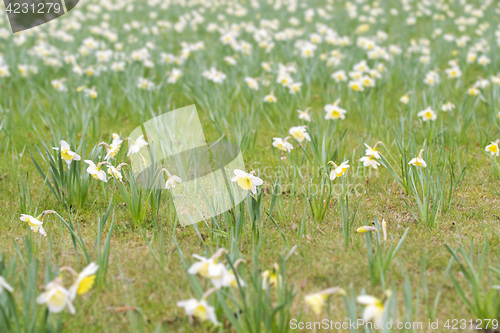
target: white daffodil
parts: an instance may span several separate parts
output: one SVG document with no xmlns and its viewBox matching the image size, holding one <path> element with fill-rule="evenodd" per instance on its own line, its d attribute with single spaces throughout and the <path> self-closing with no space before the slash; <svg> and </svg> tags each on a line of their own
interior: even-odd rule
<svg viewBox="0 0 500 333">
<path fill-rule="evenodd" d="M 330 180 L 334 180 L 343 176 L 344 174 L 350 166 L 348 163 L 350 161 L 346 161 L 342 162 L 338 167 L 333 161 L 329 161 L 329 164 L 331 164 L 335 167 L 334 168 L 330 173 Z"/>
<path fill-rule="evenodd" d="M 98 145 L 103 145 L 106 147 L 107 153 L 104 159 L 108 161 L 112 158 L 114 158 L 121 148 L 121 146 L 123 142 L 123 140 L 121 140 L 119 135 L 115 133 L 113 133 L 112 138 L 113 136 L 113 140 L 112 143 L 108 145 L 107 143 L 103 142 Z"/>
<path fill-rule="evenodd" d="M 423 121 L 433 121 L 437 119 L 437 115 L 436 114 L 432 109 L 433 108 L 429 107 L 426 109 L 421 111 L 416 115 L 421 118 L 422 118 Z"/>
<path fill-rule="evenodd" d="M 13 287 L 9 284 L 7 282 L 4 277 L 0 276 L 0 294 L 2 293 L 4 289 L 11 293 L 14 291 Z"/>
<path fill-rule="evenodd" d="M 333 120 L 340 119 L 345 119 L 345 116 L 346 110 L 339 107 L 338 107 L 337 103 L 333 103 L 335 104 L 327 104 L 324 108 L 325 113 L 326 111 L 325 118 L 326 119 L 335 119 Z"/>
<path fill-rule="evenodd" d="M 61 157 L 68 165 L 69 166 L 73 160 L 78 162 L 81 158 L 79 155 L 72 151 L 71 152 L 70 146 L 66 141 L 62 140 L 60 142 L 60 147 L 53 147 L 54 150 L 60 150 L 61 156 Z"/>
<path fill-rule="evenodd" d="M 383 219 L 381 225 L 382 223 L 382 228 L 384 241 L 387 240 L 387 224 L 385 220 L 386 219 Z"/>
<path fill-rule="evenodd" d="M 360 160 L 363 164 L 364 168 L 365 167 L 371 166 L 372 168 L 377 169 L 380 164 L 379 162 L 378 162 L 373 158 L 369 156 L 363 156 L 365 157 L 360 158 Z"/>
<path fill-rule="evenodd" d="M 109 166 L 109 162 L 100 162 L 100 163 L 96 165 L 93 161 L 89 160 L 88 160 L 83 161 L 89 165 L 89 166 L 86 171 L 91 175 L 94 179 L 104 181 L 102 182 L 107 182 L 107 176 L 105 171 L 101 169 L 103 165 L 108 164 Z"/>
<path fill-rule="evenodd" d="M 362 295 L 357 297 L 357 302 L 361 304 L 366 306 L 363 315 L 363 320 L 368 321 L 372 321 L 376 323 L 382 323 L 385 308 L 384 301 L 377 298 L 373 296 L 366 295 Z M 391 293 L 390 291 L 385 291 L 384 299 L 390 297 Z"/>
<path fill-rule="evenodd" d="M 141 135 L 134 141 L 130 144 L 129 149 L 127 156 L 129 156 L 137 153 L 144 147 L 148 145 L 148 144 L 145 140 L 143 135 Z"/>
<path fill-rule="evenodd" d="M 193 298 L 191 299 L 177 302 L 177 306 L 183 308 L 188 316 L 192 316 L 203 322 L 204 321 L 209 320 L 215 325 L 219 325 L 216 317 L 214 308 L 208 304 L 205 300 L 198 300 Z"/>
<path fill-rule="evenodd" d="M 454 104 L 450 102 L 446 102 L 446 103 L 442 105 L 441 110 L 445 112 L 452 111 L 455 107 L 455 105 Z"/>
<path fill-rule="evenodd" d="M 252 78 L 250 77 L 246 77 L 245 80 L 246 83 L 250 89 L 255 90 L 259 90 L 259 85 L 257 79 Z"/>
<path fill-rule="evenodd" d="M 276 137 L 274 138 L 273 139 L 273 144 L 272 142 L 273 147 L 277 148 L 282 151 L 290 152 L 293 148 L 293 145 L 288 142 L 287 141 L 288 138 L 283 139 L 281 138 Z"/>
<path fill-rule="evenodd" d="M 499 145 L 500 139 L 493 142 L 485 147 L 485 151 L 489 153 L 490 153 L 491 156 L 499 156 Z"/>
<path fill-rule="evenodd" d="M 232 182 L 237 182 L 241 189 L 245 190 L 249 190 L 253 193 L 256 194 L 256 186 L 259 186 L 263 184 L 263 180 L 253 175 L 253 172 L 249 173 L 247 173 L 243 170 L 235 169 L 234 171 L 235 177 L 231 178 Z"/>
<path fill-rule="evenodd" d="M 277 101 L 277 99 L 273 92 L 269 93 L 271 94 L 265 96 L 263 100 L 265 101 L 263 102 L 270 103 L 276 103 Z"/>
<path fill-rule="evenodd" d="M 124 163 L 120 163 L 116 168 L 113 166 L 109 164 L 108 166 L 107 164 L 107 171 L 108 175 L 120 181 L 123 181 L 123 177 L 121 172 L 121 168 L 126 165 L 128 164 Z"/>
<path fill-rule="evenodd" d="M 305 125 L 303 126 L 298 126 L 290 128 L 289 133 L 291 136 L 299 142 L 305 141 L 303 140 L 311 141 L 311 137 L 309 135 L 306 131 L 306 127 Z"/>
<path fill-rule="evenodd" d="M 96 277 L 96 273 L 99 267 L 98 265 L 92 262 L 79 273 L 75 281 L 71 287 L 70 286 L 69 292 L 71 300 L 75 299 L 77 295 L 81 295 L 85 294 L 90 291 L 93 286 L 95 282 Z"/>
<path fill-rule="evenodd" d="M 262 289 L 267 289 L 270 287 L 276 287 L 281 284 L 281 280 L 282 278 L 280 274 L 279 273 L 279 266 L 276 264 L 274 264 L 272 269 L 270 270 L 265 270 L 262 274 Z"/>
<path fill-rule="evenodd" d="M 320 315 L 322 309 L 326 302 L 326 301 L 330 295 L 338 293 L 341 294 L 345 294 L 345 291 L 343 289 L 336 287 L 332 288 L 330 288 L 319 292 L 307 295 L 304 297 L 306 303 L 312 310 L 316 315 Z"/>
<path fill-rule="evenodd" d="M 373 232 L 377 232 L 377 229 L 375 227 L 371 226 L 362 226 L 358 228 L 357 227 L 356 233 L 362 233 Z"/>
<path fill-rule="evenodd" d="M 365 143 L 364 145 L 365 145 L 367 149 L 365 151 L 365 155 L 376 158 L 376 159 L 380 159 L 381 157 L 379 153 L 376 148 L 381 143 L 383 142 L 379 141 L 374 145 L 374 147 L 373 148 L 369 146 Z"/>
<path fill-rule="evenodd" d="M 238 283 L 235 276 L 233 272 L 229 271 L 225 266 L 221 264 L 222 266 L 219 277 L 213 278 L 211 280 L 215 288 L 230 287 L 237 287 Z M 241 286 L 245 286 L 244 282 L 240 279 L 239 282 Z"/>
<path fill-rule="evenodd" d="M 411 159 L 409 163 L 407 164 L 411 165 L 425 167 L 427 166 L 426 162 L 423 160 L 422 156 L 424 149 L 421 149 L 418 156 L 415 158 Z"/>
<path fill-rule="evenodd" d="M 304 120 L 308 122 L 312 121 L 311 120 L 311 118 L 309 114 L 310 108 L 308 108 L 304 111 L 298 110 L 297 111 L 299 115 L 299 119 Z"/>
<path fill-rule="evenodd" d="M 404 104 L 408 104 L 409 102 L 409 95 L 408 93 L 404 95 L 400 98 L 400 100 L 399 101 Z"/>
<path fill-rule="evenodd" d="M 56 212 L 49 210 L 48 210 L 43 212 L 39 216 L 35 218 L 30 215 L 22 214 L 21 215 L 20 220 L 28 223 L 32 231 L 36 233 L 39 233 L 44 236 L 48 236 L 47 235 L 42 225 L 43 225 L 43 217 L 48 214 L 52 214 Z"/>
<path fill-rule="evenodd" d="M 57 278 L 45 286 L 45 292 L 40 295 L 36 300 L 38 304 L 47 304 L 48 308 L 51 313 L 59 313 L 67 307 L 72 314 L 75 314 L 75 309 L 72 303 L 72 299 L 68 290 L 62 286 L 62 278 Z"/>
<path fill-rule="evenodd" d="M 161 170 L 166 173 L 167 179 L 165 187 L 165 189 L 170 189 L 175 188 L 176 185 L 183 182 L 182 181 L 181 178 L 175 175 L 171 175 L 169 171 L 164 168 Z"/>
</svg>

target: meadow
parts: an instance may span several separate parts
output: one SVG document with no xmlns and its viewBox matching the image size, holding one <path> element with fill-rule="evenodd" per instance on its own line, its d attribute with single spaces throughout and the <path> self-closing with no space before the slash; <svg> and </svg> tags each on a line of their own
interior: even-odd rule
<svg viewBox="0 0 500 333">
<path fill-rule="evenodd" d="M 498 332 L 500 316 L 500 206 L 500 3 L 492 0 L 352 0 L 265 0 L 86 1 L 58 20 L 12 35 L 3 5 L 0 10 L 0 332 L 278 332 L 301 331 L 364 332 Z M 162 175 L 163 189 L 148 189 L 140 187 L 129 162 L 147 143 L 128 138 L 132 131 L 149 120 L 188 105 L 196 106 L 207 142 L 222 140 L 239 145 L 245 162 L 245 171 L 226 170 L 245 195 L 245 200 L 226 212 L 192 225 L 180 226 L 172 192 L 187 181 L 168 172 Z M 334 325 L 362 320 L 362 326 L 340 328 Z M 325 319 L 332 323 L 330 328 L 306 325 Z"/>
</svg>

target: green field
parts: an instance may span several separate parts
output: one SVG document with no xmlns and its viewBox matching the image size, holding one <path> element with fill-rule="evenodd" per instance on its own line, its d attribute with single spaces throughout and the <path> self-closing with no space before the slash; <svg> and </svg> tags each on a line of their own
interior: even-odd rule
<svg viewBox="0 0 500 333">
<path fill-rule="evenodd" d="M 500 313 L 500 154 L 500 2 L 468 0 L 344 1 L 257 0 L 85 1 L 57 20 L 33 29 L 12 35 L 4 8 L 0 5 L 0 246 L 0 332 L 277 332 L 302 331 L 361 332 L 498 332 Z M 232 183 L 246 198 L 230 210 L 195 224 L 181 227 L 174 203 L 174 188 L 149 190 L 140 186 L 130 162 L 138 142 L 128 138 L 133 130 L 161 114 L 195 104 L 207 142 L 223 141 L 239 144 L 248 174 Z M 326 320 L 333 327 L 308 328 L 307 323 Z M 198 268 L 194 255 L 215 259 Z M 107 172 L 121 165 L 122 181 Z M 365 319 L 357 328 L 334 326 Z M 99 266 L 88 274 L 78 274 L 92 262 Z M 247 182 L 262 180 L 252 193 Z M 87 159 L 98 165 L 89 174 Z M 104 142 L 114 150 L 110 159 Z M 381 328 L 369 328 L 377 322 L 386 324 Z M 162 185 L 170 177 L 162 173 Z"/>
</svg>

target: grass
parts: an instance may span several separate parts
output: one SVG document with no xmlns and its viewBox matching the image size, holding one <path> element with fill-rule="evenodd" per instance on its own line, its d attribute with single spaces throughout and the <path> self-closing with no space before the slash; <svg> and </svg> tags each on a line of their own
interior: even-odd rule
<svg viewBox="0 0 500 333">
<path fill-rule="evenodd" d="M 499 84 L 481 88 L 481 97 L 468 95 L 466 90 L 481 78 L 490 78 L 500 72 L 496 40 L 495 2 L 483 10 L 484 16 L 463 31 L 448 16 L 442 22 L 423 15 L 413 27 L 405 22 L 415 11 L 406 11 L 398 1 L 379 1 L 383 14 L 363 34 L 354 32 L 362 23 L 363 5 L 354 5 L 359 13 L 350 19 L 344 2 L 309 1 L 304 7 L 323 8 L 336 19 L 317 16 L 310 22 L 303 19 L 307 9 L 300 6 L 295 14 L 263 4 L 242 19 L 229 14 L 217 19 L 223 8 L 212 6 L 186 7 L 172 5 L 164 9 L 138 2 L 132 14 L 120 8 L 98 11 L 91 1 L 80 5 L 82 29 L 68 30 L 75 39 L 64 41 L 54 31 L 63 31 L 74 19 L 69 14 L 29 36 L 23 45 L 17 36 L 0 39 L 0 51 L 12 75 L 0 79 L 0 244 L 3 254 L 0 271 L 16 292 L 0 294 L 0 330 L 24 331 L 159 332 L 287 332 L 290 320 L 311 321 L 325 318 L 340 322 L 361 317 L 364 308 L 355 299 L 364 293 L 386 299 L 385 319 L 423 322 L 452 319 L 498 319 L 499 251 L 499 159 L 486 153 L 483 147 L 500 137 Z M 124 181 L 99 182 L 86 173 L 85 159 L 101 162 L 106 152 L 99 142 L 111 142 L 113 132 L 124 138 L 144 122 L 163 113 L 191 104 L 196 104 L 208 143 L 224 138 L 240 144 L 247 171 L 254 170 L 265 183 L 232 210 L 188 227 L 179 226 L 171 192 L 139 190 L 130 168 L 124 167 Z M 236 274 L 240 287 L 212 291 L 206 300 L 215 310 L 220 326 L 187 317 L 176 302 L 194 297 L 200 298 L 213 287 L 209 281 L 186 273 L 196 254 L 209 257 L 223 246 L 229 252 L 220 260 Z M 100 265 L 94 290 L 75 301 L 76 313 L 49 314 L 46 307 L 35 302 L 44 285 L 57 276 L 59 267 L 69 266 L 79 271 L 92 261 Z M 306 34 L 287 41 L 276 40 L 271 52 L 259 47 L 251 32 L 242 27 L 238 39 L 253 44 L 250 56 L 221 43 L 220 38 L 227 31 L 207 32 L 208 24 L 251 22 L 274 34 L 289 26 L 290 16 L 297 17 Z M 122 43 L 126 70 L 78 75 L 61 54 L 79 55 L 77 63 L 85 71 L 101 67 L 92 49 L 89 56 L 79 53 L 84 39 L 93 35 L 103 49 L 116 50 L 116 43 Z M 357 93 L 329 76 L 340 68 L 348 72 L 364 58 L 371 69 L 382 63 L 385 68 L 373 86 Z M 322 29 L 314 23 L 323 23 L 351 39 L 351 45 L 321 43 L 311 58 L 303 58 L 294 43 Z M 404 50 L 388 59 L 368 60 L 367 51 L 355 45 L 363 36 L 383 46 L 396 45 Z M 288 140 L 295 147 L 287 154 L 272 147 L 273 137 L 287 137 L 291 126 L 306 125 L 312 141 Z M 347 293 L 330 297 L 319 316 L 305 305 L 303 296 L 337 286 Z M 276 81 L 279 65 L 294 63 L 298 72 L 289 74 L 303 86 L 295 96 Z M 491 46 L 488 66 L 466 62 L 471 46 L 484 38 Z M 21 213 L 36 216 L 48 209 L 58 213 L 43 217 L 47 238 L 31 232 L 27 224 L 18 220 Z M 364 167 L 358 160 L 364 155 L 365 143 L 372 147 L 378 140 L 381 157 L 377 170 Z M 182 54 L 183 42 L 194 44 L 203 40 L 205 50 L 192 49 L 188 58 L 172 63 L 162 61 L 162 53 Z M 66 140 L 83 159 L 68 166 L 54 149 Z M 340 99 L 338 106 L 347 110 L 345 120 L 325 120 L 323 107 Z M 177 23 L 181 14 L 197 10 L 206 20 L 196 25 L 191 17 L 185 27 L 162 25 L 161 20 Z M 40 57 L 30 52 L 38 44 L 41 31 L 58 52 Z M 466 34 L 472 38 L 465 48 L 443 40 L 443 35 L 432 37 L 436 28 L 459 37 Z M 338 165 L 347 159 L 351 166 L 342 177 L 330 181 L 331 161 Z M 222 84 L 213 83 L 201 74 L 213 66 L 228 76 Z M 262 290 L 262 272 L 276 270 L 278 286 Z M 154 69 L 133 58 L 133 53 L 147 46 Z M 448 60 L 455 60 L 463 73 L 458 79 L 447 79 Z M 23 63 L 37 65 L 38 73 L 22 78 L 16 66 Z M 430 87 L 422 81 L 431 69 L 439 69 L 440 84 Z M 430 106 L 437 114 L 437 120 L 424 122 L 416 114 Z M 151 91 L 137 88 L 138 77 L 150 79 L 157 88 Z M 128 142 L 124 142 L 112 165 L 127 161 Z M 407 165 L 422 149 L 427 168 Z M 117 34 L 117 41 L 88 31 L 102 23 L 101 30 Z M 79 86 L 96 87 L 99 96 L 94 99 L 77 90 Z M 182 68 L 183 74 L 175 84 L 166 82 L 173 68 Z M 243 80 L 247 77 L 259 77 L 259 91 L 251 90 Z M 337 67 L 327 66 L 335 50 L 345 55 Z M 376 226 L 378 233 L 356 234 L 354 230 L 363 225 Z M 297 110 L 310 107 L 311 123 L 298 119 Z M 63 78 L 68 91 L 56 91 L 50 81 Z M 449 6 L 458 16 L 472 16 L 455 2 Z M 481 37 L 474 32 L 484 21 L 491 24 Z M 278 103 L 264 103 L 264 97 L 274 91 Z M 439 108 L 449 100 L 457 106 L 446 113 Z M 265 19 L 279 19 L 281 27 L 274 30 Z M 380 224 L 385 219 L 389 237 L 384 241 Z M 222 59 L 233 55 L 239 65 L 234 67 Z M 400 103 L 400 97 L 410 91 L 409 104 Z M 419 61 L 430 49 L 431 64 Z M 272 70 L 265 73 L 260 63 L 271 62 Z M 376 36 L 378 30 L 388 32 L 387 40 Z M 149 28 L 147 32 L 135 27 L 134 20 Z M 413 51 L 408 51 L 410 40 L 419 41 Z M 399 15 L 388 15 L 390 6 L 398 9 Z M 429 6 L 432 13 L 442 13 L 436 6 Z M 479 9 L 480 1 L 467 1 Z M 148 16 L 158 11 L 158 18 Z"/>
</svg>

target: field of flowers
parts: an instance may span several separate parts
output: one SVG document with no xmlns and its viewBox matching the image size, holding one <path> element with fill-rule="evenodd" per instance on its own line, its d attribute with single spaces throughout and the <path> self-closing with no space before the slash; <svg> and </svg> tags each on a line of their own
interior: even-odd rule
<svg viewBox="0 0 500 333">
<path fill-rule="evenodd" d="M 11 34 L 4 6 L 0 8 L 0 332 L 285 332 L 299 329 L 321 330 L 310 323 L 330 319 L 333 332 L 365 332 L 498 331 L 500 316 L 500 156 L 500 2 L 492 0 L 143 0 L 87 0 L 59 19 L 22 33 Z M 184 183 L 182 177 L 163 170 L 163 189 L 145 189 L 138 184 L 129 160 L 148 144 L 147 138 L 129 139 L 130 132 L 147 121 L 169 111 L 195 104 L 208 142 L 224 139 L 240 146 L 247 170 L 230 170 L 233 184 L 245 192 L 246 200 L 226 212 L 196 224 L 180 226 L 171 191 Z M 340 328 L 334 325 L 361 319 L 364 325 Z M 429 328 L 427 323 L 439 321 L 438 330 Z"/>
</svg>

